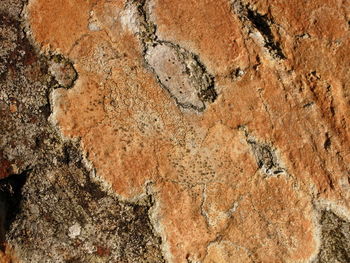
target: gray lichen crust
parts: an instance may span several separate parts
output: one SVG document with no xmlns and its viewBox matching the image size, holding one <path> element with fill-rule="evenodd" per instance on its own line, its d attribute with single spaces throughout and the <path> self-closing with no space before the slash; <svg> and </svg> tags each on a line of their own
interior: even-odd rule
<svg viewBox="0 0 350 263">
<path fill-rule="evenodd" d="M 10 244 L 14 246 L 15 250 L 25 262 L 139 262 L 151 262 L 156 263 L 164 261 L 159 250 L 160 239 L 154 235 L 148 215 L 148 211 L 152 204 L 152 198 L 148 197 L 140 204 L 136 204 L 121 202 L 114 196 L 103 191 L 98 184 L 92 181 L 89 173 L 79 159 L 80 154 L 75 146 L 71 145 L 67 148 L 67 155 L 66 164 L 60 162 L 60 167 L 38 167 L 27 175 L 27 179 L 21 191 L 22 198 L 20 210 L 11 226 L 7 236 Z"/>
<path fill-rule="evenodd" d="M 206 105 L 215 101 L 218 95 L 215 88 L 215 79 L 207 70 L 197 55 L 174 43 L 159 39 L 156 33 L 157 27 L 150 19 L 146 7 L 147 1 L 143 0 L 135 0 L 127 2 L 126 9 L 134 10 L 133 12 L 137 14 L 138 20 L 136 24 L 138 25 L 137 34 L 142 43 L 144 51 L 144 57 L 147 65 L 154 73 L 162 87 L 167 90 L 181 108 L 191 109 L 200 112 L 205 111 Z"/>
<path fill-rule="evenodd" d="M 313 263 L 329 263 L 327 262 L 341 263 L 350 262 L 350 223 L 344 220 L 338 216 L 330 210 L 323 210 L 321 213 L 320 223 L 322 227 L 321 240 L 321 245 L 319 253 L 317 258 Z"/>
<path fill-rule="evenodd" d="M 205 102 L 213 102 L 216 98 L 217 95 L 214 88 L 214 81 L 212 76 L 205 72 L 204 67 L 199 63 L 197 57 L 180 47 L 168 42 L 161 42 L 147 48 L 145 58 L 150 67 L 153 69 L 159 81 L 162 85 L 175 99 L 178 104 L 184 108 L 191 108 L 202 112 L 205 108 Z"/>
</svg>

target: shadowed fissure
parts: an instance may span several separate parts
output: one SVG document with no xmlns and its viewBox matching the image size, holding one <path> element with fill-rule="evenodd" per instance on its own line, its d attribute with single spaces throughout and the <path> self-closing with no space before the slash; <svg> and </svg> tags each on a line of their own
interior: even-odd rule
<svg viewBox="0 0 350 263">
<path fill-rule="evenodd" d="M 256 31 L 260 32 L 260 33 L 264 40 L 264 46 L 268 51 L 273 58 L 280 60 L 287 59 L 283 52 L 281 45 L 275 38 L 273 33 L 271 27 L 274 23 L 272 19 L 266 14 L 262 15 L 257 11 L 252 8 L 249 4 L 245 4 L 242 0 L 233 0 L 232 3 L 233 10 L 242 23 L 244 27 L 246 27 L 249 33 Z"/>
</svg>

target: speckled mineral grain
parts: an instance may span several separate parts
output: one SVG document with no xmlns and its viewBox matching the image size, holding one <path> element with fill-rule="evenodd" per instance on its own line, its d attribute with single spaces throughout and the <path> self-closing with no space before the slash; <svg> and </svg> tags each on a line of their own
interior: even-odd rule
<svg viewBox="0 0 350 263">
<path fill-rule="evenodd" d="M 86 158 L 96 170 L 96 175 L 110 185 L 120 200 L 137 201 L 150 194 L 155 200 L 150 212 L 151 223 L 162 240 L 161 246 L 164 259 L 169 263 L 202 262 L 350 262 L 349 242 L 350 238 L 350 143 L 349 139 L 350 87 L 350 2 L 346 0 L 279 1 L 275 0 L 74 0 L 30 0 L 25 11 L 28 29 L 33 39 L 43 53 L 60 54 L 73 62 L 74 69 L 54 61 L 49 69 L 68 85 L 74 85 L 71 89 L 59 88 L 52 91 L 50 97 L 53 108 L 50 120 L 66 139 L 79 139 Z M 70 235 L 76 237 L 83 231 L 79 224 L 69 224 Z M 68 82 L 60 72 L 54 73 L 62 67 L 74 75 L 74 82 Z M 343 232 L 332 232 L 333 226 Z"/>
</svg>

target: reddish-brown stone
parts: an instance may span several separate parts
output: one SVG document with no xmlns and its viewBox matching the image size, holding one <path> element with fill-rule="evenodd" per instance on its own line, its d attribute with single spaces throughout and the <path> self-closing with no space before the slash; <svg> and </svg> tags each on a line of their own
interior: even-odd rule
<svg viewBox="0 0 350 263">
<path fill-rule="evenodd" d="M 12 173 L 11 163 L 7 160 L 3 158 L 3 155 L 0 151 L 0 179 L 6 178 L 8 176 Z"/>
</svg>

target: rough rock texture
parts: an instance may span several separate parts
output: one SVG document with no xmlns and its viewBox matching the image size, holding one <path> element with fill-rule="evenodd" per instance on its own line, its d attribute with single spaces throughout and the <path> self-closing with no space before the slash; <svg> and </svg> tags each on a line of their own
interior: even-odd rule
<svg viewBox="0 0 350 263">
<path fill-rule="evenodd" d="M 0 262 L 93 262 L 144 262 L 153 263 L 164 262 L 159 245 L 161 240 L 155 234 L 149 218 L 149 211 L 154 202 L 152 195 L 146 195 L 134 203 L 122 201 L 111 191 L 96 179 L 94 170 L 83 157 L 78 142 L 64 140 L 48 120 L 52 110 L 49 96 L 55 88 L 68 88 L 73 85 L 77 76 L 72 63 L 60 55 L 41 55 L 33 46 L 25 33 L 20 14 L 24 3 L 20 1 L 6 1 L 0 1 L 0 63 L 1 67 L 0 84 L 0 171 L 0 235 L 1 242 Z"/>
<path fill-rule="evenodd" d="M 35 102 L 19 100 L 25 90 L 13 96 L 10 88 L 4 88 L 7 111 L 5 120 L 24 106 L 43 107 L 27 112 L 43 118 L 41 123 L 17 128 L 24 133 L 5 132 L 2 177 L 10 173 L 23 173 L 28 179 L 20 191 L 24 197 L 16 219 L 10 226 L 8 238 L 19 257 L 28 262 L 76 260 L 95 262 L 109 262 L 206 262 L 349 262 L 350 256 L 350 166 L 349 116 L 350 110 L 350 2 L 338 0 L 285 1 L 269 0 L 171 0 L 30 0 L 24 11 L 26 34 L 43 54 L 32 60 L 46 70 L 37 75 L 44 79 L 37 82 L 44 95 L 33 94 Z M 46 132 L 53 142 L 44 139 L 39 141 L 39 155 L 16 142 L 29 139 L 37 129 Z M 15 39 L 24 32 L 6 34 L 4 54 L 20 41 Z M 45 212 L 37 211 L 32 205 L 39 202 L 45 204 Z M 100 183 L 113 192 L 100 196 Z M 93 239 L 104 245 L 102 249 L 92 248 Z M 15 32 L 21 26 L 8 26 L 4 30 Z M 20 117 L 7 121 L 13 125 L 25 117 Z M 40 193 L 51 188 L 52 194 Z M 49 236 L 49 240 L 42 239 L 42 233 Z M 125 226 L 129 231 L 117 231 Z M 80 250 L 70 250 L 76 245 Z M 136 249 L 138 243 L 144 249 Z M 29 84 L 20 84 L 28 89 Z M 69 193 L 60 193 L 67 188 Z"/>
</svg>

